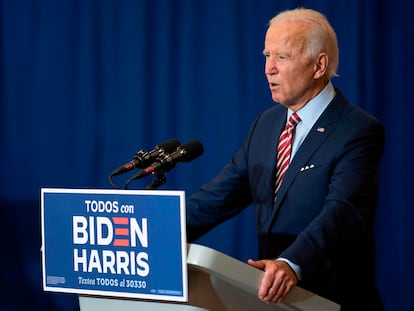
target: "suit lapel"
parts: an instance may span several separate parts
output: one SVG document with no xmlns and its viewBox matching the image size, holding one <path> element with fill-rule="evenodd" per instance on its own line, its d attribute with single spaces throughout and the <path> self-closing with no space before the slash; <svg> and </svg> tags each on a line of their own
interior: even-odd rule
<svg viewBox="0 0 414 311">
<path fill-rule="evenodd" d="M 295 155 L 287 171 L 278 193 L 278 195 L 274 203 L 272 217 L 273 221 L 269 223 L 269 229 L 275 218 L 282 202 L 287 191 L 296 177 L 300 173 L 300 169 L 306 165 L 312 156 L 324 142 L 335 130 L 335 123 L 341 116 L 347 102 L 339 92 L 335 97 L 314 125 L 310 131 Z"/>
</svg>

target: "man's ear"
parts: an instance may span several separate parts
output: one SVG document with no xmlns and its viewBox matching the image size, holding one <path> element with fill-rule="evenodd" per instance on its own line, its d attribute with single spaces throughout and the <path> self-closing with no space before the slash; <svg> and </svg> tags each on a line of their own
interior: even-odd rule
<svg viewBox="0 0 414 311">
<path fill-rule="evenodd" d="M 315 66 L 315 68 L 314 79 L 318 79 L 322 77 L 326 74 L 326 72 L 328 69 L 329 59 L 327 54 L 323 52 L 320 52 L 316 58 L 314 66 Z"/>
</svg>

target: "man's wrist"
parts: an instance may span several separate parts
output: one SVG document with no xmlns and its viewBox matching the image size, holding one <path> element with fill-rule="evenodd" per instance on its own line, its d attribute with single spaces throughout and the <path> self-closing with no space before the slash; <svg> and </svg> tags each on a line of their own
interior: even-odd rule
<svg viewBox="0 0 414 311">
<path fill-rule="evenodd" d="M 302 279 L 301 269 L 300 266 L 292 262 L 288 259 L 281 257 L 276 259 L 284 262 L 287 263 L 292 270 L 293 270 L 296 275 L 297 279 L 300 280 Z"/>
</svg>

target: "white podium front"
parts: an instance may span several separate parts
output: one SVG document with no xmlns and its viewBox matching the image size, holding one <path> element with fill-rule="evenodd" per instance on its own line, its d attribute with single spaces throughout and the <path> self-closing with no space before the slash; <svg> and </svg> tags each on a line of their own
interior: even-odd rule
<svg viewBox="0 0 414 311">
<path fill-rule="evenodd" d="M 79 297 L 80 311 L 116 311 L 120 310 L 125 311 L 147 310 L 154 311 L 173 311 L 177 310 L 190 311 L 259 311 L 273 310 L 333 311 L 341 309 L 338 304 L 298 287 L 293 288 L 283 302 L 278 304 L 268 304 L 261 301 L 257 296 L 259 286 L 264 273 L 261 271 L 231 257 L 207 247 L 195 244 L 189 244 L 187 257 L 188 271 L 188 283 L 189 294 L 187 303 L 159 301 L 148 301 L 133 299 L 127 299 L 84 296 Z"/>
</svg>

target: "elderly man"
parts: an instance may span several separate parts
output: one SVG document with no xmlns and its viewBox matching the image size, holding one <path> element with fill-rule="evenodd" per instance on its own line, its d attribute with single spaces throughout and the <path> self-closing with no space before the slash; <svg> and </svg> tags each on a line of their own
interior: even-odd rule
<svg viewBox="0 0 414 311">
<path fill-rule="evenodd" d="M 265 271 L 258 295 L 264 302 L 275 303 L 280 302 L 296 284 L 342 305 L 342 310 L 382 310 L 382 305 L 375 285 L 374 272 L 375 256 L 374 233 L 374 221 L 377 198 L 377 189 L 380 165 L 384 142 L 384 130 L 379 121 L 361 109 L 351 104 L 331 82 L 331 78 L 335 76 L 339 60 L 336 34 L 325 17 L 317 11 L 301 8 L 280 13 L 270 21 L 264 43 L 265 71 L 273 101 L 278 104 L 259 115 L 253 123 L 241 147 L 221 173 L 187 200 L 187 228 L 189 241 L 193 241 L 220 223 L 232 217 L 251 204 L 255 210 L 259 247 L 259 261 L 249 260 L 249 264 Z"/>
</svg>

